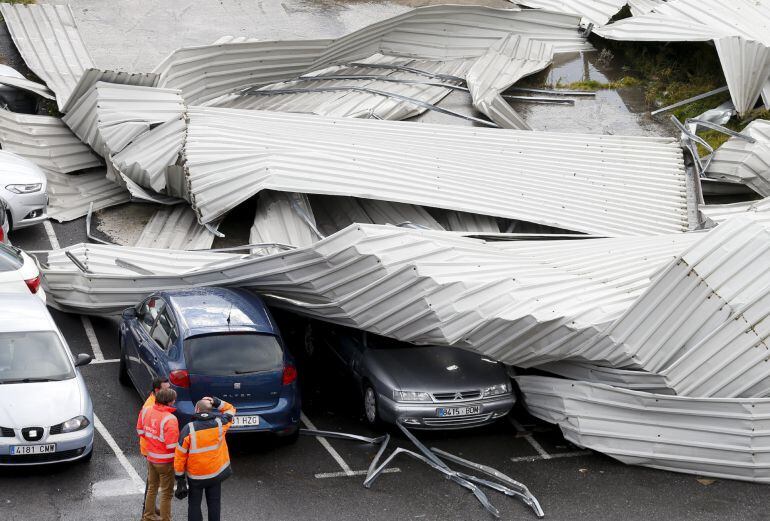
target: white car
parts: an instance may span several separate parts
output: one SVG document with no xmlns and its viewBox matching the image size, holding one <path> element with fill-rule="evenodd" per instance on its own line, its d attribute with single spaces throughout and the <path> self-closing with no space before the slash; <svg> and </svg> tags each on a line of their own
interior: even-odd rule
<svg viewBox="0 0 770 521">
<path fill-rule="evenodd" d="M 0 242 L 0 293 L 15 293 L 34 294 L 45 304 L 46 296 L 41 284 L 41 276 L 37 265 L 32 258 L 21 250 L 11 245 Z"/>
<path fill-rule="evenodd" d="M 93 451 L 94 421 L 92 401 L 78 368 L 90 362 L 91 356 L 83 353 L 74 358 L 64 339 L 43 302 L 31 295 L 15 293 L 0 294 L 0 466 L 33 465 L 90 459 Z"/>
<path fill-rule="evenodd" d="M 48 219 L 46 214 L 48 201 L 47 192 L 47 178 L 41 169 L 33 163 L 15 154 L 0 150 L 0 199 L 4 200 L 7 206 L 8 225 L 11 231 L 33 225 Z"/>
</svg>

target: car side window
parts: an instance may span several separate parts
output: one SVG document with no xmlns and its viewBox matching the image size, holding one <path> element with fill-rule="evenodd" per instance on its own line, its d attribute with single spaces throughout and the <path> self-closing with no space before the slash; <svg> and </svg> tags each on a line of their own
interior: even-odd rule
<svg viewBox="0 0 770 521">
<path fill-rule="evenodd" d="M 155 326 L 152 330 L 151 336 L 158 346 L 167 351 L 177 338 L 177 333 L 172 320 L 169 315 L 167 310 L 163 310 L 158 316 L 158 319 Z"/>
<path fill-rule="evenodd" d="M 160 298 L 152 297 L 143 302 L 139 311 L 139 320 L 143 327 L 147 332 L 149 334 L 159 314 L 163 307 L 163 302 Z"/>
</svg>

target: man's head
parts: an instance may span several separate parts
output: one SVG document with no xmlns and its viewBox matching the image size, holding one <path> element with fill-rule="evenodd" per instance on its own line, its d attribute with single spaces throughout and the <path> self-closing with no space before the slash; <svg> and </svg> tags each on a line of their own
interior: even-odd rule
<svg viewBox="0 0 770 521">
<path fill-rule="evenodd" d="M 168 379 L 164 377 L 157 377 L 152 380 L 153 392 L 156 395 L 158 391 L 162 389 L 170 389 L 170 384 Z"/>
<path fill-rule="evenodd" d="M 175 401 L 177 396 L 176 391 L 167 387 L 166 389 L 159 389 L 156 393 L 155 398 L 157 404 L 166 405 L 173 405 Z"/>
<path fill-rule="evenodd" d="M 207 413 L 212 411 L 213 407 L 213 402 L 209 399 L 205 398 L 200 400 L 196 403 L 195 410 L 196 413 Z"/>
</svg>

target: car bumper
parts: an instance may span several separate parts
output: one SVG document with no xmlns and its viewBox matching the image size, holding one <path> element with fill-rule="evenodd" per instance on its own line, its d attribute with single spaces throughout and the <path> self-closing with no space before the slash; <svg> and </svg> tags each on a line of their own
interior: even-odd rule
<svg viewBox="0 0 770 521">
<path fill-rule="evenodd" d="M 47 212 L 48 197 L 45 191 L 41 191 L 28 194 L 13 194 L 10 192 L 5 192 L 4 196 L 6 200 L 11 218 L 10 229 L 15 230 L 34 225 L 48 219 Z"/>
<path fill-rule="evenodd" d="M 411 428 L 444 430 L 469 428 L 488 424 L 507 414 L 516 402 L 513 393 L 492 398 L 459 402 L 425 403 L 409 403 L 397 402 L 388 397 L 379 395 L 379 413 L 383 421 L 391 423 L 402 423 Z M 466 416 L 440 417 L 437 409 L 452 407 L 465 407 L 467 406 L 479 406 L 479 413 Z"/>
<path fill-rule="evenodd" d="M 89 425 L 86 429 L 70 433 L 54 435 L 49 435 L 38 441 L 29 442 L 20 437 L 18 430 L 16 438 L 0 438 L 0 466 L 29 466 L 50 464 L 75 461 L 85 457 L 93 451 L 93 443 L 94 433 L 93 426 Z M 10 446 L 21 445 L 38 445 L 56 443 L 56 452 L 50 454 L 14 456 L 10 455 Z"/>
<path fill-rule="evenodd" d="M 299 426 L 301 410 L 300 401 L 298 397 L 291 399 L 281 397 L 275 406 L 269 409 L 261 408 L 257 409 L 236 405 L 236 416 L 248 416 L 255 415 L 259 416 L 259 425 L 244 427 L 231 427 L 227 434 L 253 432 L 271 432 L 281 434 L 292 434 Z M 192 420 L 194 408 L 193 404 L 189 402 L 181 404 L 178 401 L 176 414 L 179 421 L 180 429 Z"/>
</svg>

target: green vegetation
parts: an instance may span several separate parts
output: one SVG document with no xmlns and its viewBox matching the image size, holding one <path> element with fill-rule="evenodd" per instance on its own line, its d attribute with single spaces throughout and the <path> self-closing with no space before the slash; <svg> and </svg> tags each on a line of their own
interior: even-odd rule
<svg viewBox="0 0 770 521">
<path fill-rule="evenodd" d="M 560 80 L 553 84 L 548 84 L 544 87 L 548 88 L 586 91 L 594 91 L 610 89 L 616 89 L 636 86 L 641 84 L 640 79 L 630 76 L 623 76 L 620 80 L 608 82 L 600 82 L 596 80 L 588 80 L 565 83 Z"/>
<path fill-rule="evenodd" d="M 4 3 L 21 4 L 32 4 L 36 3 L 36 0 L 0 0 L 0 2 Z"/>
</svg>

